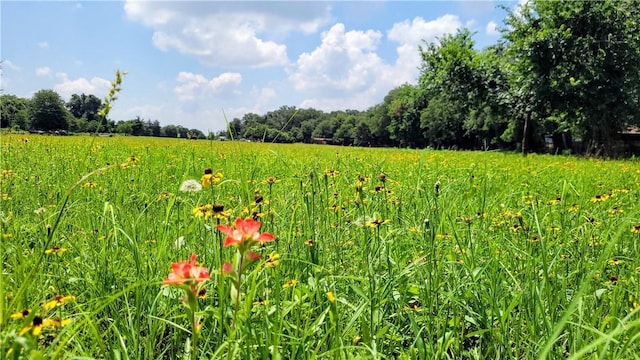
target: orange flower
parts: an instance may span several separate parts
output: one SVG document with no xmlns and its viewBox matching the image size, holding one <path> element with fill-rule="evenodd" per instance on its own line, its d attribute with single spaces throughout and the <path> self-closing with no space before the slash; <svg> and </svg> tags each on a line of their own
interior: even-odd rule
<svg viewBox="0 0 640 360">
<path fill-rule="evenodd" d="M 244 220 L 238 217 L 235 222 L 235 227 L 228 225 L 218 225 L 217 229 L 228 236 L 223 243 L 224 247 L 240 245 L 246 244 L 250 245 L 254 243 L 263 243 L 275 240 L 275 236 L 269 233 L 259 233 L 258 231 L 262 223 L 252 220 L 254 219 L 248 219 Z"/>
<path fill-rule="evenodd" d="M 197 285 L 211 278 L 207 268 L 196 265 L 196 259 L 197 255 L 193 253 L 189 261 L 183 261 L 171 264 L 172 271 L 163 282 L 163 285 L 180 285 L 184 284 L 189 286 L 189 290 L 196 295 L 198 292 Z"/>
</svg>

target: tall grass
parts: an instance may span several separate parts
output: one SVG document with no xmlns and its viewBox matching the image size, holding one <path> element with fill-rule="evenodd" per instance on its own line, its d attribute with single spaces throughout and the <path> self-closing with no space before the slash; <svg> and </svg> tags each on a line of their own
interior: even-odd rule
<svg viewBox="0 0 640 360">
<path fill-rule="evenodd" d="M 196 141 L 175 139 L 62 137 L 2 135 L 1 213 L 2 261 L 0 316 L 2 358 L 32 358 L 171 359 L 187 357 L 192 349 L 189 318 L 179 289 L 161 285 L 172 264 L 198 254 L 198 263 L 209 268 L 212 278 L 205 283 L 206 297 L 198 300 L 201 331 L 195 353 L 198 358 L 287 359 L 356 358 L 443 359 L 531 359 L 586 358 L 631 359 L 639 357 L 640 193 L 640 164 L 637 160 L 611 161 L 532 155 L 525 158 L 513 154 Z M 224 237 L 215 226 L 231 223 L 237 217 L 262 221 L 261 231 L 274 234 L 277 240 L 255 250 L 264 257 L 248 270 L 243 281 L 241 302 L 234 308 L 230 286 L 220 272 L 223 262 L 233 259 L 234 249 L 221 246 Z M 206 167 L 223 175 L 222 181 L 198 192 L 179 192 L 180 184 L 187 179 L 200 179 Z M 224 214 L 212 218 L 194 217 L 194 209 L 206 203 L 224 205 Z M 36 318 L 50 320 L 37 336 L 32 327 Z M 264 266 L 272 251 L 280 255 L 277 267 Z M 47 308 L 46 303 L 60 295 L 66 298 Z"/>
</svg>

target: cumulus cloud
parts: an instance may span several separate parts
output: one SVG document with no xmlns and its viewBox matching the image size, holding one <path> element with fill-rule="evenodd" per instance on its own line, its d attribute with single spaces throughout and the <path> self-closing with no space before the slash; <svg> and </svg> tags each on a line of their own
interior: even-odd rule
<svg viewBox="0 0 640 360">
<path fill-rule="evenodd" d="M 321 44 L 311 52 L 300 54 L 295 67 L 288 78 L 297 90 L 314 92 L 299 106 L 304 107 L 312 107 L 324 110 L 353 109 L 364 109 L 379 103 L 389 90 L 405 83 L 415 83 L 419 74 L 420 59 L 419 46 L 425 42 L 431 42 L 444 34 L 453 33 L 462 26 L 460 19 L 453 15 L 445 15 L 432 21 L 426 21 L 420 17 L 396 23 L 387 32 L 387 39 L 398 44 L 396 48 L 397 57 L 394 63 L 387 63 L 377 55 L 378 47 L 383 35 L 379 32 L 371 30 L 363 31 L 345 31 L 344 25 L 336 24 L 328 31 L 322 34 Z"/>
<path fill-rule="evenodd" d="M 238 86 L 242 81 L 242 74 L 229 72 L 220 74 L 219 76 L 209 79 L 200 74 L 196 74 L 188 72 L 180 72 L 176 80 L 182 84 L 174 88 L 174 91 L 180 101 L 191 101 L 203 96 L 209 95 L 230 94 L 238 94 Z"/>
<path fill-rule="evenodd" d="M 291 31 L 314 32 L 329 19 L 330 8 L 326 3 L 308 2 L 191 2 L 157 2 L 128 0 L 123 7 L 129 19 L 140 22 L 154 29 L 153 44 L 159 49 L 165 51 L 175 50 L 181 53 L 193 56 L 208 64 L 235 67 L 243 66 L 258 67 L 284 65 L 288 62 L 286 45 L 277 42 L 277 38 Z"/>
<path fill-rule="evenodd" d="M 45 66 L 44 67 L 40 67 L 36 69 L 36 75 L 39 76 L 47 76 L 51 75 L 51 70 L 49 67 Z"/>
<path fill-rule="evenodd" d="M 491 36 L 500 34 L 499 32 L 497 23 L 493 21 L 490 21 L 486 26 L 486 31 L 487 35 L 491 35 Z"/>
<path fill-rule="evenodd" d="M 54 86 L 54 90 L 64 98 L 70 98 L 72 94 L 82 94 L 80 93 L 91 94 L 100 97 L 106 96 L 111 86 L 111 81 L 98 77 L 94 77 L 90 80 L 83 77 L 71 80 L 65 72 L 58 72 L 56 75 L 60 82 Z"/>
<path fill-rule="evenodd" d="M 377 75 L 377 71 L 382 65 L 382 60 L 375 52 L 382 36 L 380 32 L 371 30 L 363 31 L 345 31 L 344 24 L 338 23 L 322 34 L 322 40 L 320 45 L 310 53 L 303 53 L 298 58 L 295 71 L 289 76 L 293 85 L 297 90 L 328 89 L 350 91 L 359 90 L 370 84 Z"/>
<path fill-rule="evenodd" d="M 44 49 L 49 48 L 49 43 L 45 41 L 44 41 L 37 43 L 38 47 L 39 47 Z"/>
</svg>

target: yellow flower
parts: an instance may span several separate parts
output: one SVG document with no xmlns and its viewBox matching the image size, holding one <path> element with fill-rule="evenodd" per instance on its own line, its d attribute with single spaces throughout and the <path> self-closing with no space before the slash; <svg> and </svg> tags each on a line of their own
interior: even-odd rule
<svg viewBox="0 0 640 360">
<path fill-rule="evenodd" d="M 89 188 L 94 188 L 98 185 L 96 183 L 92 181 L 89 181 L 84 184 L 84 187 Z"/>
<path fill-rule="evenodd" d="M 605 194 L 598 194 L 596 195 L 589 200 L 593 203 L 606 201 L 609 197 L 609 195 Z"/>
<path fill-rule="evenodd" d="M 53 248 L 45 250 L 45 254 L 57 254 L 59 255 L 67 251 L 67 249 L 62 247 L 54 246 Z"/>
<path fill-rule="evenodd" d="M 277 183 L 278 183 L 282 180 L 275 178 L 277 177 L 269 177 L 261 182 L 264 184 L 268 184 L 271 185 Z"/>
<path fill-rule="evenodd" d="M 633 233 L 640 233 L 640 224 L 636 224 L 632 226 L 630 231 Z"/>
<path fill-rule="evenodd" d="M 625 261 L 615 258 L 608 261 L 608 264 L 612 266 L 616 266 L 624 262 Z"/>
<path fill-rule="evenodd" d="M 283 289 L 290 288 L 288 287 L 293 287 L 299 282 L 295 279 L 291 279 L 293 280 L 290 280 L 284 284 L 282 286 Z"/>
<path fill-rule="evenodd" d="M 58 318 L 48 319 L 44 319 L 39 316 L 35 316 L 31 323 L 19 332 L 20 337 L 29 332 L 31 332 L 33 336 L 38 336 L 41 332 L 44 327 L 55 327 L 57 328 L 65 326 L 71 323 L 71 319 L 62 319 Z"/>
<path fill-rule="evenodd" d="M 29 309 L 24 309 L 24 310 L 18 313 L 15 313 L 10 316 L 12 320 L 13 319 L 17 319 L 24 318 L 28 317 L 31 312 L 31 310 Z"/>
<path fill-rule="evenodd" d="M 60 295 L 58 295 L 53 299 L 49 301 L 48 301 L 43 304 L 43 308 L 46 312 L 47 311 L 62 305 L 69 301 L 75 300 L 75 296 L 71 295 L 64 296 Z"/>
<path fill-rule="evenodd" d="M 273 251 L 269 254 L 269 258 L 268 258 L 265 263 L 265 267 L 270 268 L 272 268 L 278 266 L 279 264 L 280 255 L 275 251 Z"/>
<path fill-rule="evenodd" d="M 206 173 L 201 177 L 201 185 L 206 188 L 206 187 L 210 187 L 212 183 L 213 175 L 212 173 L 208 173 L 204 172 Z"/>
<path fill-rule="evenodd" d="M 305 245 L 311 247 L 315 244 L 314 243 L 313 239 L 309 239 L 305 241 L 304 244 Z"/>
<path fill-rule="evenodd" d="M 262 305 L 266 305 L 267 304 L 267 300 L 261 298 L 261 297 L 257 297 L 259 298 L 255 301 L 253 303 L 254 306 Z"/>
<path fill-rule="evenodd" d="M 335 298 L 334 294 L 332 294 L 334 293 L 330 291 L 326 293 L 327 298 L 330 303 L 334 304 L 336 299 Z"/>
</svg>

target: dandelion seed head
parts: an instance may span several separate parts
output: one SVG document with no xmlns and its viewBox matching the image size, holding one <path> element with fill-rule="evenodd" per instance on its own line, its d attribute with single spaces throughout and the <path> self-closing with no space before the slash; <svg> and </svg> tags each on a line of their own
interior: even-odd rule
<svg viewBox="0 0 640 360">
<path fill-rule="evenodd" d="M 180 187 L 180 191 L 183 192 L 197 192 L 202 190 L 202 185 L 196 180 L 192 179 L 188 179 L 183 182 Z"/>
</svg>

